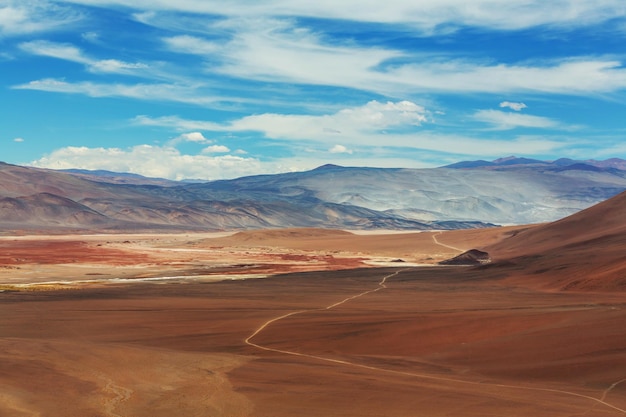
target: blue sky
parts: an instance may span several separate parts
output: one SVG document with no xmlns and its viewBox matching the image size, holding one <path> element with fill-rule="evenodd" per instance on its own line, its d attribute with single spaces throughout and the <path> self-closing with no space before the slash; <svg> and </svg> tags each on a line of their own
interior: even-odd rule
<svg viewBox="0 0 626 417">
<path fill-rule="evenodd" d="M 435 167 L 462 160 L 491 159 L 513 155 L 549 160 L 564 157 L 579 159 L 626 158 L 626 3 L 622 0 L 385 0 L 254 1 L 244 0 L 72 0 L 68 1 L 0 0 L 1 161 L 50 168 L 107 169 L 175 179 L 213 179 L 302 170 L 328 163 L 350 166 L 403 167 Z"/>
</svg>

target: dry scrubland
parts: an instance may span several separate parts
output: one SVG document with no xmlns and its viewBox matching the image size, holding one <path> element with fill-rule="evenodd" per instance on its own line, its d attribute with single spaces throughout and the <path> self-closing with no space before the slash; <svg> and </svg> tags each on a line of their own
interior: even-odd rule
<svg viewBox="0 0 626 417">
<path fill-rule="evenodd" d="M 551 416 L 618 416 L 626 414 L 626 299 L 617 279 L 608 287 L 601 273 L 592 283 L 571 276 L 572 259 L 552 257 L 546 226 L 465 231 L 366 235 L 307 229 L 224 234 L 4 237 L 0 239 L 0 411 L 1 417 L 66 416 L 262 416 L 266 417 L 317 416 Z M 514 260 L 479 268 L 434 266 L 437 262 L 474 247 L 487 248 L 496 256 Z M 507 241 L 521 234 L 540 249 L 531 255 Z M 610 258 L 588 254 L 587 265 L 612 264 Z M 551 282 L 545 278 L 549 268 L 561 270 Z M 541 270 L 528 269 L 537 261 Z"/>
</svg>

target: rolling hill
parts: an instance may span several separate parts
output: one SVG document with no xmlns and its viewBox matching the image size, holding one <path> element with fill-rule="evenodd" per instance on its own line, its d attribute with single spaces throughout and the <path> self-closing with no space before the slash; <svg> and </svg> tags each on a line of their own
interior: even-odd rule
<svg viewBox="0 0 626 417">
<path fill-rule="evenodd" d="M 590 290 L 626 290 L 626 191 L 617 196 L 561 220 L 523 230 L 504 240 L 486 248 L 496 262 L 487 268 L 500 267 L 522 272 L 517 280 L 548 289 Z"/>
</svg>

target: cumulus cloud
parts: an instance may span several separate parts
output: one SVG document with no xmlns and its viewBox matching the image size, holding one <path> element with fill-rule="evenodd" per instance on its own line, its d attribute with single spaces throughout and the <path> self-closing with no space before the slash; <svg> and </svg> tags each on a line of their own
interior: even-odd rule
<svg viewBox="0 0 626 417">
<path fill-rule="evenodd" d="M 353 151 L 342 145 L 336 144 L 338 145 L 335 145 L 331 148 L 329 150 L 330 153 L 336 154 L 340 154 L 344 153 L 347 154 L 351 154 L 354 152 Z"/>
<path fill-rule="evenodd" d="M 207 147 L 202 150 L 202 153 L 206 154 L 215 153 L 226 153 L 231 152 L 229 148 L 223 145 L 212 145 Z"/>
<path fill-rule="evenodd" d="M 507 130 L 520 127 L 527 128 L 554 128 L 563 127 L 559 122 L 548 118 L 537 116 L 506 112 L 495 110 L 481 110 L 474 113 L 473 118 L 478 121 L 487 123 L 493 125 L 494 129 L 499 130 Z"/>
<path fill-rule="evenodd" d="M 527 107 L 526 103 L 520 102 L 514 102 L 504 101 L 498 105 L 502 108 L 509 108 L 516 111 L 520 111 Z"/>
<path fill-rule="evenodd" d="M 260 161 L 256 159 L 230 155 L 213 156 L 205 155 L 187 155 L 172 147 L 163 147 L 147 145 L 139 145 L 127 149 L 115 148 L 66 147 L 57 150 L 42 158 L 30 163 L 30 165 L 43 168 L 62 169 L 76 168 L 93 170 L 102 169 L 118 172 L 128 172 L 147 176 L 180 180 L 188 178 L 207 179 L 231 178 L 259 173 L 262 169 Z"/>
<path fill-rule="evenodd" d="M 204 144 L 212 142 L 203 136 L 202 132 L 191 132 L 189 133 L 185 133 L 180 135 L 172 140 L 170 144 L 174 144 L 182 142 L 192 142 Z"/>
<path fill-rule="evenodd" d="M 64 147 L 28 164 L 41 168 L 61 169 L 76 168 L 94 170 L 102 169 L 118 172 L 129 172 L 151 177 L 156 177 L 180 180 L 189 178 L 210 180 L 232 178 L 250 175 L 296 171 L 315 168 L 328 162 L 331 153 L 333 164 L 390 167 L 421 167 L 426 165 L 419 159 L 410 155 L 422 155 L 426 152 L 435 152 L 448 154 L 452 151 L 456 156 L 473 157 L 498 157 L 504 154 L 531 155 L 549 152 L 572 145 L 547 139 L 544 136 L 525 136 L 507 140 L 491 140 L 471 138 L 455 135 L 422 134 L 417 137 L 413 135 L 394 135 L 388 141 L 402 147 L 393 152 L 393 146 L 382 148 L 375 144 L 380 142 L 380 137 L 365 135 L 362 142 L 369 144 L 368 157 L 353 157 L 349 148 L 344 145 L 336 145 L 323 152 L 311 152 L 308 157 L 297 157 L 275 158 L 263 161 L 255 158 L 232 155 L 211 155 L 211 152 L 194 155 L 184 154 L 172 146 L 139 145 L 125 149 L 119 148 Z M 246 152 L 234 152 L 242 156 Z"/>
</svg>

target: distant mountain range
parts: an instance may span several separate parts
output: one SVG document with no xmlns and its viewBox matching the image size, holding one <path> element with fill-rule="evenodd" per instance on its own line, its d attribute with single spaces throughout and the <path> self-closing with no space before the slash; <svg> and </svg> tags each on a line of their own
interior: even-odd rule
<svg viewBox="0 0 626 417">
<path fill-rule="evenodd" d="M 613 158 L 601 161 L 593 160 L 574 160 L 567 158 L 563 158 L 553 161 L 544 161 L 526 158 L 519 158 L 511 155 L 510 157 L 502 158 L 491 161 L 478 160 L 474 161 L 465 161 L 444 166 L 444 168 L 462 169 L 467 168 L 483 168 L 487 167 L 498 168 L 503 168 L 524 165 L 529 165 L 549 167 L 558 167 L 566 169 L 570 169 L 595 170 L 600 171 L 606 169 L 626 170 L 626 160 L 617 158 Z"/>
<path fill-rule="evenodd" d="M 553 221 L 581 210 L 626 190 L 626 161 L 615 159 L 604 161 L 576 161 L 563 159 L 550 162 L 511 157 L 490 161 L 463 162 L 445 167 L 429 169 L 354 168 L 326 165 L 310 171 L 270 175 L 263 175 L 202 183 L 186 183 L 104 171 L 56 171 L 0 163 L 0 231 L 164 231 L 302 227 L 357 229 L 413 229 L 422 230 L 482 227 L 494 224 L 520 224 Z"/>
</svg>

